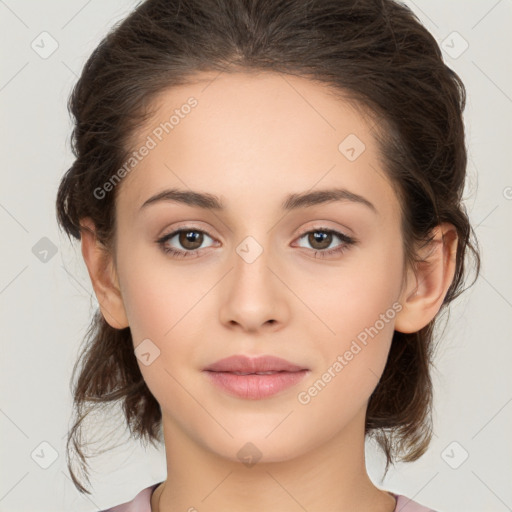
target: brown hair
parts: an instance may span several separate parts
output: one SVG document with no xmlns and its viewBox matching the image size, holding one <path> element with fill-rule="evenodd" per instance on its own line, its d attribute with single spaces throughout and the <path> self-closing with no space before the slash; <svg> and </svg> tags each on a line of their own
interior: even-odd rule
<svg viewBox="0 0 512 512">
<path fill-rule="evenodd" d="M 444 299 L 442 309 L 460 295 L 466 275 L 465 256 L 469 248 L 476 260 L 476 281 L 480 268 L 478 244 L 462 201 L 467 159 L 462 115 L 465 105 L 465 88 L 458 75 L 443 62 L 441 52 L 434 38 L 407 7 L 391 0 L 146 0 L 109 32 L 90 56 L 70 97 L 69 109 L 75 119 L 71 145 L 76 159 L 61 181 L 56 202 L 58 222 L 68 235 L 80 240 L 80 218 L 89 217 L 95 222 L 97 239 L 112 251 L 115 231 L 115 206 L 117 187 L 99 200 L 94 193 L 121 167 L 133 149 L 130 145 L 138 126 L 147 118 L 152 100 L 167 88 L 191 82 L 197 72 L 265 71 L 298 75 L 329 85 L 377 117 L 378 140 L 386 173 L 395 187 L 401 206 L 404 256 L 411 269 L 419 261 L 415 249 L 418 243 L 429 243 L 432 229 L 443 221 L 456 226 L 458 241 L 455 276 Z M 145 383 L 135 357 L 129 328 L 117 330 L 111 327 L 97 310 L 87 333 L 82 351 L 74 366 L 72 381 L 80 371 L 73 390 L 75 421 L 67 442 L 68 468 L 78 490 L 90 494 L 76 479 L 69 461 L 70 443 L 78 456 L 88 481 L 86 460 L 82 449 L 81 426 L 89 411 L 121 399 L 125 418 L 132 437 L 161 442 L 161 409 Z M 379 443 L 386 456 L 386 471 L 394 460 L 414 461 L 426 451 L 432 435 L 432 390 L 431 373 L 435 319 L 418 332 L 410 334 L 395 332 L 385 370 L 368 403 L 365 432 Z"/>
</svg>

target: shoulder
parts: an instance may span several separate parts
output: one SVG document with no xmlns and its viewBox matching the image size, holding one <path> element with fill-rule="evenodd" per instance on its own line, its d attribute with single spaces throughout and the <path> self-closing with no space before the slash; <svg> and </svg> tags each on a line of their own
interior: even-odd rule
<svg viewBox="0 0 512 512">
<path fill-rule="evenodd" d="M 432 509 L 423 505 L 422 505 L 403 495 L 399 495 L 391 493 L 395 497 L 397 501 L 395 509 L 395 512 L 437 512 Z"/>
<path fill-rule="evenodd" d="M 151 512 L 151 497 L 154 491 L 161 483 L 157 483 L 140 491 L 132 500 L 107 509 L 99 512 Z"/>
</svg>

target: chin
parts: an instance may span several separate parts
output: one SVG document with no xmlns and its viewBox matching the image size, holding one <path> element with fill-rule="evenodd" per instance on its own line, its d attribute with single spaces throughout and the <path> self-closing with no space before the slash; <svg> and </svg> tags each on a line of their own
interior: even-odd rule
<svg viewBox="0 0 512 512">
<path fill-rule="evenodd" d="M 291 437 L 284 430 L 282 435 L 275 433 L 268 435 L 272 429 L 263 431 L 251 431 L 241 432 L 239 436 L 233 431 L 229 430 L 233 437 L 228 439 L 225 435 L 223 439 L 207 439 L 203 438 L 203 442 L 206 442 L 207 448 L 218 456 L 233 462 L 242 463 L 249 467 L 255 464 L 274 463 L 290 461 L 302 455 L 308 449 L 300 439 Z"/>
</svg>

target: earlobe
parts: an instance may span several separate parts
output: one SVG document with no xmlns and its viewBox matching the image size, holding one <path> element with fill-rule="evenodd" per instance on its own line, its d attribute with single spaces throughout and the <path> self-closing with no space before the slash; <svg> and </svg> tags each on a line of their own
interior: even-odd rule
<svg viewBox="0 0 512 512">
<path fill-rule="evenodd" d="M 103 316 L 110 326 L 117 329 L 122 329 L 129 326 L 120 290 L 111 255 L 103 245 L 98 240 L 95 233 L 95 227 L 93 221 L 89 218 L 80 219 L 81 229 L 81 250 L 101 312 Z"/>
<path fill-rule="evenodd" d="M 432 234 L 434 238 L 429 246 L 424 249 L 420 255 L 424 261 L 416 265 L 416 274 L 410 269 L 408 269 L 407 283 L 399 299 L 402 309 L 395 319 L 395 330 L 404 333 L 410 333 L 417 332 L 428 324 L 440 310 L 447 292 L 453 280 L 456 266 L 457 242 L 457 230 L 451 223 L 442 223 L 433 230 Z"/>
</svg>

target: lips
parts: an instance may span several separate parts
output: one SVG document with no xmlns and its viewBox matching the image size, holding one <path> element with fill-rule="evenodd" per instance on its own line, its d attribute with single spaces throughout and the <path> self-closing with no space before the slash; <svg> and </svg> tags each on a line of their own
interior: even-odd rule
<svg viewBox="0 0 512 512">
<path fill-rule="evenodd" d="M 232 374 L 245 375 L 256 374 L 263 375 L 272 374 L 280 372 L 299 372 L 308 369 L 278 357 L 267 355 L 260 356 L 252 358 L 242 355 L 235 355 L 217 361 L 203 369 L 204 371 L 234 373 Z"/>
<path fill-rule="evenodd" d="M 230 395 L 243 399 L 258 400 L 268 398 L 297 385 L 310 373 L 309 369 L 295 364 L 278 357 L 266 355 L 253 358 L 241 355 L 235 355 L 218 361 L 204 368 L 205 375 L 217 388 Z"/>
</svg>

